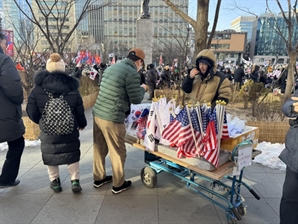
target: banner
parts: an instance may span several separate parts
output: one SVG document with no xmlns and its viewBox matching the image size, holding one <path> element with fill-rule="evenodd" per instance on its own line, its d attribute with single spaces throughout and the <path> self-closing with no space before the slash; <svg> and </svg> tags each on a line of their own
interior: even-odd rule
<svg viewBox="0 0 298 224">
<path fill-rule="evenodd" d="M 6 41 L 7 45 L 6 50 L 6 55 L 11 56 L 9 57 L 14 57 L 14 34 L 12 30 L 3 30 L 2 32 L 6 37 Z"/>
</svg>

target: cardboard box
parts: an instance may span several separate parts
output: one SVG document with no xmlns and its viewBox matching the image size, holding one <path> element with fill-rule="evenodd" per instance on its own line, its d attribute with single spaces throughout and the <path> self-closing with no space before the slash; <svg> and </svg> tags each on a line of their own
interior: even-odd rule
<svg viewBox="0 0 298 224">
<path fill-rule="evenodd" d="M 240 143 L 245 140 L 252 140 L 253 142 L 253 149 L 257 147 L 259 136 L 259 129 L 258 127 L 246 126 L 244 132 L 240 134 L 234 136 L 227 139 L 222 139 L 221 142 L 220 148 L 226 150 L 231 151 Z"/>
</svg>

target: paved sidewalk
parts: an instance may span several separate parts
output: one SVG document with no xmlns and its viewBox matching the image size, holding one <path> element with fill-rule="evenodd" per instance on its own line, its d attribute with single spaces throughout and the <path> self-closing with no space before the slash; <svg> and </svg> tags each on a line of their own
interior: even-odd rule
<svg viewBox="0 0 298 224">
<path fill-rule="evenodd" d="M 132 188 L 118 195 L 113 195 L 111 191 L 112 184 L 108 184 L 98 189 L 93 188 L 92 163 L 93 150 L 92 129 L 93 124 L 91 110 L 90 108 L 86 113 L 88 124 L 87 128 L 81 132 L 81 146 L 82 156 L 80 164 L 81 182 L 83 190 L 81 194 L 74 195 L 70 188 L 70 178 L 66 166 L 60 166 L 63 192 L 56 194 L 49 188 L 49 181 L 46 167 L 42 161 L 39 146 L 25 148 L 18 177 L 21 181 L 20 185 L 14 188 L 0 189 L 0 224 L 25 224 L 29 223 L 41 224 L 45 223 L 66 224 L 78 223 L 91 224 L 205 224 L 221 224 L 227 223 L 224 210 L 211 203 L 192 190 L 186 187 L 185 182 L 170 174 L 164 172 L 157 175 L 157 187 L 150 189 L 145 187 L 142 183 L 140 177 L 140 171 L 145 165 L 142 151 L 127 144 L 126 178 L 133 182 Z M 246 188 L 242 188 L 242 195 L 247 206 L 247 213 L 238 224 L 259 224 L 263 223 L 274 224 L 279 224 L 279 205 L 284 177 L 284 173 L 254 163 L 245 169 L 244 176 L 245 181 L 262 197 L 257 201 Z M 5 152 L 0 152 L 0 167 L 2 168 Z M 107 163 L 107 172 L 111 175 L 111 166 L 108 158 Z"/>
</svg>

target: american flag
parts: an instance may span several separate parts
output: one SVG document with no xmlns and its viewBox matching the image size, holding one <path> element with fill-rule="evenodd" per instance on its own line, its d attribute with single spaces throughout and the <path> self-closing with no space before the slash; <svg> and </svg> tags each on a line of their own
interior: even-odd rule
<svg viewBox="0 0 298 224">
<path fill-rule="evenodd" d="M 181 117 L 176 118 L 181 122 L 181 126 L 180 130 L 178 143 L 177 145 L 178 147 L 185 144 L 187 142 L 193 139 L 191 130 L 190 121 L 187 112 L 187 107 L 183 108 L 183 109 Z"/>
<path fill-rule="evenodd" d="M 211 109 L 210 107 L 201 107 L 201 111 L 202 123 L 203 132 L 206 133 L 207 125 L 209 121 L 209 113 Z"/>
<path fill-rule="evenodd" d="M 217 135 L 218 133 L 218 123 L 217 119 L 216 115 L 217 117 L 217 112 L 216 107 L 215 107 L 212 114 L 209 115 L 212 116 L 213 116 L 214 121 L 215 125 L 215 129 Z"/>
<path fill-rule="evenodd" d="M 181 158 L 182 156 L 187 157 L 194 157 L 198 156 L 203 149 L 203 145 L 201 143 L 202 139 L 199 126 L 199 123 L 196 110 L 193 110 L 190 114 L 190 116 L 193 128 L 195 139 L 196 141 L 192 138 L 178 149 L 178 153 L 177 154 L 178 158 Z"/>
<path fill-rule="evenodd" d="M 201 154 L 204 149 L 204 145 L 202 143 L 202 136 L 201 134 L 199 122 L 196 110 L 193 110 L 191 114 L 191 119 L 194 130 L 195 131 L 196 141 L 197 144 L 195 148 L 196 148 L 196 152 L 195 153 L 197 156 Z"/>
<path fill-rule="evenodd" d="M 149 111 L 146 107 L 142 112 L 140 116 L 137 121 L 138 125 L 137 136 L 142 139 L 144 139 L 144 136 L 146 132 L 146 127 Z"/>
<path fill-rule="evenodd" d="M 186 110 L 187 109 L 183 108 L 174 120 L 163 130 L 162 137 L 165 139 L 170 141 L 172 146 L 175 145 L 178 147 L 184 144 L 190 139 L 192 138 L 190 125 Z"/>
<path fill-rule="evenodd" d="M 224 111 L 224 117 L 222 130 L 222 134 L 221 138 L 224 139 L 226 139 L 230 137 L 229 134 L 227 120 L 226 115 L 226 111 Z"/>
<path fill-rule="evenodd" d="M 216 167 L 218 167 L 219 163 L 219 150 L 217 146 L 217 138 L 215 128 L 214 116 L 210 116 L 210 119 L 206 130 L 206 134 L 203 139 L 202 141 L 204 145 L 203 157 L 209 162 L 215 166 Z"/>
</svg>

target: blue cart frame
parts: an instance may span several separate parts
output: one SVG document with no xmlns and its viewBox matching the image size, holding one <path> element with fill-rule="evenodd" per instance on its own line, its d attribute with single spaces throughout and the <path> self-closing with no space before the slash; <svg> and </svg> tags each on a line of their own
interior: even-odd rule
<svg viewBox="0 0 298 224">
<path fill-rule="evenodd" d="M 186 182 L 186 186 L 221 208 L 225 210 L 227 220 L 229 224 L 236 224 L 239 219 L 246 214 L 246 206 L 243 204 L 244 200 L 240 193 L 242 185 L 247 188 L 258 201 L 261 197 L 250 187 L 244 182 L 242 180 L 244 168 L 241 169 L 239 176 L 229 176 L 235 166 L 234 162 L 238 152 L 238 147 L 248 145 L 252 145 L 252 141 L 244 141 L 237 145 L 231 154 L 231 160 L 214 171 L 208 171 L 200 169 L 196 167 L 180 161 L 179 159 L 171 157 L 157 151 L 147 151 L 144 146 L 127 140 L 127 142 L 132 144 L 132 145 L 145 151 L 145 163 L 148 165 L 141 170 L 141 179 L 144 185 L 149 188 L 153 188 L 157 182 L 157 174 L 165 171 L 177 177 Z M 213 187 L 211 189 L 197 182 L 198 179 L 202 179 L 211 183 Z M 227 191 L 223 194 L 220 194 L 212 189 L 215 187 L 218 187 Z M 253 150 L 252 159 L 262 152 L 258 150 Z M 223 183 L 221 179 L 228 180 L 230 184 Z M 222 200 L 220 202 L 216 201 L 213 196 Z M 211 197 L 207 194 L 211 194 Z"/>
</svg>

